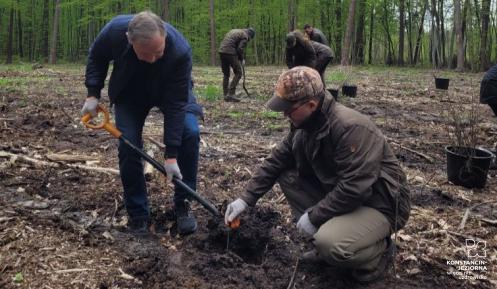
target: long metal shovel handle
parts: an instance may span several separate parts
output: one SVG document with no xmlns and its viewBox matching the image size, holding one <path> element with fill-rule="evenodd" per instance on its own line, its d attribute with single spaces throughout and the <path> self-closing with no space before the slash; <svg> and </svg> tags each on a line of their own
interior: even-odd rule
<svg viewBox="0 0 497 289">
<path fill-rule="evenodd" d="M 241 64 L 243 77 L 242 86 L 244 90 L 248 97 L 250 97 L 250 95 L 245 85 L 246 80 L 245 71 L 245 67 L 244 60 L 242 60 Z"/>
<path fill-rule="evenodd" d="M 84 115 L 81 119 L 83 123 L 87 128 L 96 129 L 103 129 L 107 131 L 112 135 L 117 138 L 121 140 L 136 152 L 154 167 L 166 176 L 168 176 L 164 166 L 160 163 L 144 152 L 144 151 L 137 147 L 126 138 L 122 134 L 115 126 L 110 123 L 109 113 L 103 106 L 99 105 L 97 107 L 97 113 L 103 112 L 104 116 L 102 123 L 95 125 L 90 123 L 90 121 L 93 117 L 88 113 Z M 186 191 L 187 193 L 215 216 L 220 217 L 221 215 L 217 208 L 208 201 L 201 196 L 182 181 L 174 176 L 173 183 Z"/>
</svg>

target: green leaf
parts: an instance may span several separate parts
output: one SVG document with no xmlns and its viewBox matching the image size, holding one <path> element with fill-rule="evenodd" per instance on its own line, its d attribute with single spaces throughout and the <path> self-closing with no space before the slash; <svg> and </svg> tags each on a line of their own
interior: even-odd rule
<svg viewBox="0 0 497 289">
<path fill-rule="evenodd" d="M 20 272 L 16 273 L 16 274 L 14 278 L 14 282 L 17 283 L 22 283 L 24 279 L 23 274 Z"/>
</svg>

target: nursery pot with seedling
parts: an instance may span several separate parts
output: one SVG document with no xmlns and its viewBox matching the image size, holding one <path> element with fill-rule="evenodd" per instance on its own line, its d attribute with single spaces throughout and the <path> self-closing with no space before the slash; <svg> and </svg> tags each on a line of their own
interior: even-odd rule
<svg viewBox="0 0 497 289">
<path fill-rule="evenodd" d="M 347 96 L 352 97 L 356 97 L 357 93 L 357 86 L 355 85 L 343 85 L 342 88 L 342 93 Z"/>
<path fill-rule="evenodd" d="M 494 156 L 490 151 L 480 148 L 475 148 L 452 146 L 445 147 L 447 159 L 447 170 L 448 180 L 454 184 L 466 187 L 467 188 L 481 188 L 485 187 L 488 172 L 490 164 Z"/>
<path fill-rule="evenodd" d="M 437 89 L 448 90 L 449 84 L 450 79 L 446 78 L 441 78 L 435 77 L 435 85 Z"/>
</svg>

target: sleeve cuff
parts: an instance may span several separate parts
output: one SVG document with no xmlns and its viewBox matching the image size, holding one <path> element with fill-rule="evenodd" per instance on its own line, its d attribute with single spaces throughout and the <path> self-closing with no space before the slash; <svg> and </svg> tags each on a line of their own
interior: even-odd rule
<svg viewBox="0 0 497 289">
<path fill-rule="evenodd" d="M 313 208 L 314 210 L 313 206 L 310 210 L 307 210 L 308 215 L 309 219 L 309 220 L 315 227 L 319 227 L 324 223 L 321 219 L 316 216 L 316 214 L 313 214 Z"/>
<path fill-rule="evenodd" d="M 99 99 L 100 99 L 101 95 L 101 89 L 96 88 L 92 87 L 88 87 L 87 90 L 88 91 L 88 95 L 86 96 L 90 97 L 88 96 L 93 96 Z"/>
<path fill-rule="evenodd" d="M 166 146 L 165 153 L 165 158 L 168 159 L 177 158 L 178 152 L 178 147 L 176 146 Z"/>
</svg>

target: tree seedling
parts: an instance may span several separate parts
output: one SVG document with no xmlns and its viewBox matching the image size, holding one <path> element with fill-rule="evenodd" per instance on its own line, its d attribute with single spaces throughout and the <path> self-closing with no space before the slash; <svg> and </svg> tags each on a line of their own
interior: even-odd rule
<svg viewBox="0 0 497 289">
<path fill-rule="evenodd" d="M 19 272 L 17 273 L 16 273 L 14 278 L 13 279 L 14 282 L 17 283 L 22 283 L 24 279 L 23 276 L 24 275 L 20 272 Z"/>
</svg>

